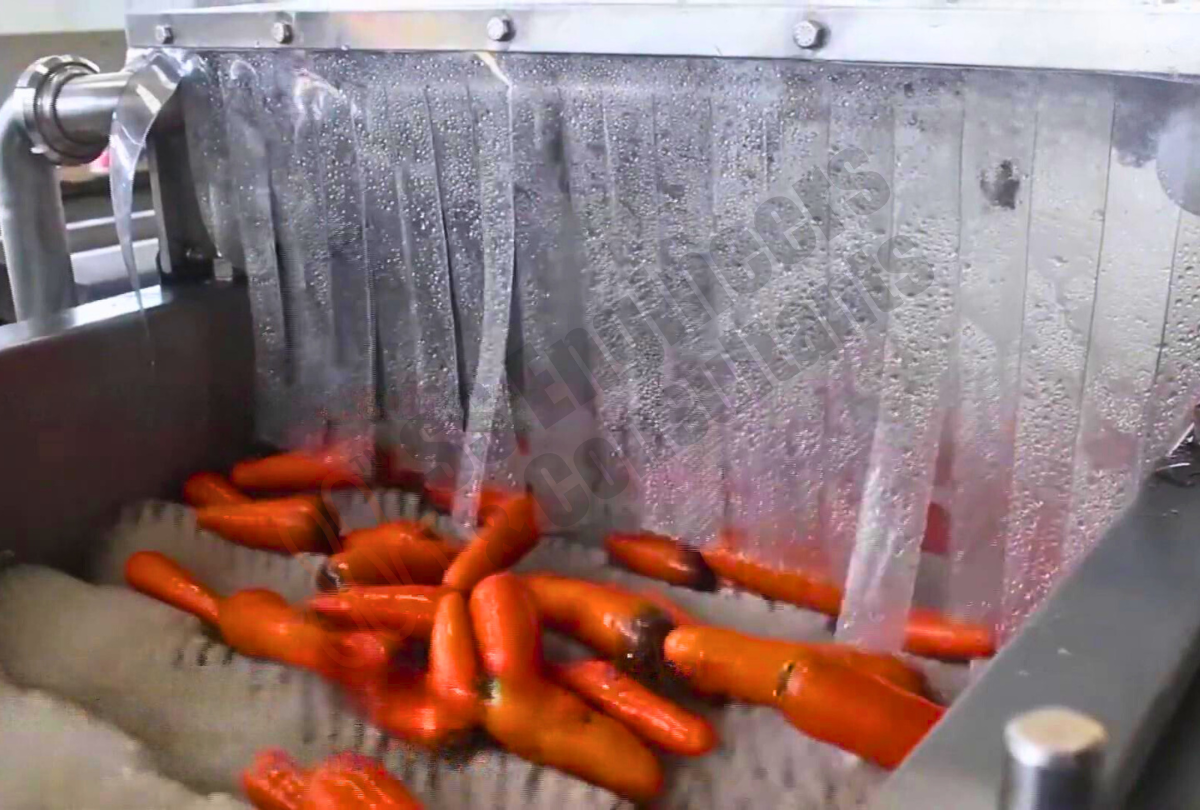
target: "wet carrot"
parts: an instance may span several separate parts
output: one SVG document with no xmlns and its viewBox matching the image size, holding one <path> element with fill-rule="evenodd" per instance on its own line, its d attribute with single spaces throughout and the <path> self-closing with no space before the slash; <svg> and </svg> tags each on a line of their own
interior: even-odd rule
<svg viewBox="0 0 1200 810">
<path fill-rule="evenodd" d="M 200 528 L 212 531 L 232 542 L 249 547 L 292 554 L 328 550 L 331 541 L 337 534 L 336 515 L 312 498 L 295 497 L 245 503 L 213 505 L 196 509 L 196 521 Z"/>
<path fill-rule="evenodd" d="M 641 575 L 661 580 L 677 586 L 709 591 L 716 588 L 716 578 L 701 554 L 697 551 L 670 537 L 650 532 L 633 533 L 613 533 L 606 538 L 605 545 L 610 562 L 624 567 Z"/>
<path fill-rule="evenodd" d="M 817 655 L 889 682 L 908 691 L 923 695 L 926 688 L 924 675 L 895 656 L 864 651 L 843 644 L 794 642 L 746 635 L 729 629 L 699 625 L 678 628 L 670 633 L 664 644 L 664 653 L 668 661 L 698 690 L 706 693 L 726 696 L 753 703 L 768 704 L 772 703 L 775 686 L 774 678 L 789 662 L 805 656 Z"/>
<path fill-rule="evenodd" d="M 353 586 L 341 592 L 315 595 L 306 602 L 307 608 L 331 624 L 339 627 L 359 629 L 385 629 L 400 637 L 428 638 L 432 632 L 437 602 L 444 591 L 439 586 L 401 585 L 397 586 Z"/>
<path fill-rule="evenodd" d="M 378 761 L 362 755 L 347 752 L 332 756 L 316 766 L 311 772 L 305 803 L 300 810 L 421 810 L 422 805 L 414 799 L 402 783 L 390 774 Z"/>
<path fill-rule="evenodd" d="M 620 723 L 590 708 L 579 697 L 556 685 L 539 679 L 530 681 L 503 679 L 493 683 L 492 693 L 485 706 L 485 727 L 493 737 L 512 752 L 535 763 L 557 768 L 636 802 L 649 802 L 660 793 L 663 779 L 661 767 L 654 755 L 632 732 Z"/>
<path fill-rule="evenodd" d="M 318 575 L 318 584 L 324 590 L 332 590 L 352 584 L 439 584 L 451 562 L 458 553 L 458 547 L 443 541 L 421 522 L 401 520 L 366 529 L 351 532 L 343 538 L 343 550 L 330 556 Z"/>
<path fill-rule="evenodd" d="M 532 595 L 519 577 L 508 572 L 490 576 L 477 585 L 470 596 L 469 609 L 473 627 L 485 671 L 491 676 L 527 680 L 540 679 L 542 666 L 541 631 L 537 609 Z"/>
<path fill-rule="evenodd" d="M 625 593 L 633 594 L 645 600 L 660 610 L 677 626 L 701 624 L 701 621 L 678 605 L 665 595 L 651 588 L 642 588 L 630 591 L 618 589 Z"/>
<path fill-rule="evenodd" d="M 929 610 L 914 608 L 911 612 L 906 627 L 905 650 L 916 655 L 952 661 L 957 661 L 989 657 L 995 654 L 995 642 L 991 631 L 984 626 L 954 620 Z"/>
<path fill-rule="evenodd" d="M 247 797 L 257 810 L 302 810 L 308 788 L 309 772 L 304 769 L 289 755 L 281 749 L 267 749 L 258 754 L 251 765 L 241 775 L 242 787 Z"/>
<path fill-rule="evenodd" d="M 426 501 L 436 510 L 447 513 L 453 511 L 458 494 L 453 483 L 425 483 L 424 492 Z M 478 506 L 481 524 L 488 513 L 500 508 L 504 502 L 522 493 L 498 487 L 483 485 L 480 490 Z"/>
<path fill-rule="evenodd" d="M 224 476 L 210 472 L 202 472 L 193 475 L 185 482 L 182 491 L 185 502 L 194 507 L 228 504 L 248 503 L 251 499 L 233 486 Z"/>
<path fill-rule="evenodd" d="M 480 708 L 477 701 L 470 706 L 447 701 L 432 691 L 427 676 L 406 672 L 392 672 L 383 677 L 360 684 L 350 691 L 370 721 L 395 737 L 435 750 L 457 742 L 464 734 L 478 724 Z"/>
<path fill-rule="evenodd" d="M 777 705 L 792 724 L 806 734 L 854 753 L 884 768 L 894 769 L 942 717 L 944 710 L 932 702 L 883 680 L 819 655 L 799 657 L 786 667 L 779 677 Z"/>
<path fill-rule="evenodd" d="M 398 634 L 377 630 L 354 630 L 341 632 L 330 632 L 326 652 L 326 676 L 351 687 L 369 682 L 387 670 L 391 662 L 408 640 Z"/>
<path fill-rule="evenodd" d="M 686 710 L 652 691 L 628 675 L 620 672 L 610 662 L 599 660 L 585 660 L 551 667 L 552 677 L 562 686 L 570 689 L 596 708 L 627 726 L 643 739 L 673 753 L 688 756 L 700 756 L 712 750 L 716 743 L 716 735 L 707 720 Z"/>
<path fill-rule="evenodd" d="M 329 672 L 330 668 L 325 647 L 331 638 L 324 629 L 290 606 L 279 594 L 263 589 L 251 589 L 238 592 L 221 602 L 218 617 L 218 626 L 225 641 L 238 652 L 248 656 L 274 660 L 323 673 Z"/>
<path fill-rule="evenodd" d="M 785 570 L 775 568 L 749 558 L 741 552 L 724 547 L 703 550 L 702 556 L 714 573 L 732 583 L 772 599 L 786 602 L 835 617 L 840 611 L 843 595 L 841 589 L 822 574 L 800 569 Z"/>
<path fill-rule="evenodd" d="M 478 712 L 479 703 L 477 688 L 479 668 L 476 656 L 476 646 L 467 602 L 461 593 L 451 592 L 442 596 L 438 603 L 430 645 L 428 683 L 433 694 L 449 704 L 461 708 L 464 713 Z"/>
<path fill-rule="evenodd" d="M 522 494 L 507 499 L 498 506 L 488 523 L 480 528 L 467 546 L 456 558 L 446 572 L 443 582 L 448 587 L 467 592 L 489 575 L 507 569 L 518 561 L 533 547 L 537 539 L 534 498 L 530 495 Z"/>
<path fill-rule="evenodd" d="M 542 621 L 549 627 L 572 636 L 607 658 L 654 672 L 661 657 L 662 641 L 673 626 L 669 617 L 650 600 L 611 585 L 601 584 L 549 574 L 534 574 L 523 577 Z"/>
<path fill-rule="evenodd" d="M 214 626 L 218 623 L 219 598 L 215 593 L 197 581 L 184 569 L 168 557 L 158 552 L 142 551 L 130 556 L 125 565 L 125 578 L 128 585 L 134 589 L 193 615 L 210 625 Z"/>
<path fill-rule="evenodd" d="M 243 490 L 254 492 L 295 492 L 364 486 L 364 476 L 358 469 L 374 463 L 373 454 L 358 441 L 350 441 L 317 450 L 299 450 L 281 453 L 257 459 L 236 463 L 229 474 L 233 484 Z"/>
</svg>

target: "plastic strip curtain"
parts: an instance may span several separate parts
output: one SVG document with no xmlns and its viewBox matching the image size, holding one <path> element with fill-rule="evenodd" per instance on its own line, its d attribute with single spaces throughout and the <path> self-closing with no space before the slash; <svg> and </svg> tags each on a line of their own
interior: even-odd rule
<svg viewBox="0 0 1200 810">
<path fill-rule="evenodd" d="M 294 54 L 205 57 L 207 81 L 219 87 L 190 101 L 224 119 L 223 129 L 195 123 L 208 211 L 235 210 L 259 335 L 260 425 L 289 441 L 307 419 L 351 422 L 365 413 L 399 436 L 418 472 L 457 475 L 460 525 L 469 527 L 483 483 L 534 487 L 561 529 L 649 528 L 697 545 L 730 541 L 771 565 L 818 565 L 847 586 L 842 635 L 883 648 L 898 645 L 901 621 L 913 600 L 1013 629 L 1053 583 L 1099 536 L 1188 417 L 1196 396 L 1196 256 L 1200 227 L 1164 195 L 1153 165 L 1157 131 L 1191 96 L 1185 86 L 1149 79 L 680 59 L 508 55 Z"/>
</svg>

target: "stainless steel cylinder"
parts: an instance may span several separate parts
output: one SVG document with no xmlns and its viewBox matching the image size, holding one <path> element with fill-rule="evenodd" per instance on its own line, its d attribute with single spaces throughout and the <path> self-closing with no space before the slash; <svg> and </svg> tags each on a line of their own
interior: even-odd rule
<svg viewBox="0 0 1200 810">
<path fill-rule="evenodd" d="M 1007 753 L 999 807 L 1003 810 L 1092 810 L 1099 795 L 1098 786 L 1107 736 L 1104 727 L 1091 717 L 1067 708 L 1051 707 L 1036 710 L 1020 715 L 1009 722 L 1004 731 Z"/>
</svg>

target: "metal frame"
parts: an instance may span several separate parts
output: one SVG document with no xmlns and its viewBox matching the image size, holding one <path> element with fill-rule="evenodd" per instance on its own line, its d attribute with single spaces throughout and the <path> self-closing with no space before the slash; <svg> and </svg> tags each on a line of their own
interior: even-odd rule
<svg viewBox="0 0 1200 810">
<path fill-rule="evenodd" d="M 1015 638 L 992 660 L 983 676 L 960 697 L 943 720 L 880 791 L 871 810 L 911 810 L 915 808 L 953 808 L 957 810 L 995 810 L 1005 756 L 1003 729 L 1012 717 L 1043 706 L 1063 706 L 1088 714 L 1103 724 L 1109 739 L 1099 792 L 1108 806 L 1118 807 L 1130 791 L 1200 665 L 1200 561 L 1195 529 L 1200 521 L 1200 491 L 1154 477 L 1146 484 L 1135 503 L 1056 589 Z"/>
<path fill-rule="evenodd" d="M 130 46 L 227 49 L 291 48 L 420 51 L 486 51 L 810 59 L 832 61 L 1094 70 L 1110 72 L 1200 75 L 1200 11 L 1184 4 L 1159 6 L 1113 5 L 1074 9 L 971 3 L 930 6 L 878 2 L 869 7 L 849 2 L 806 5 L 615 3 L 582 6 L 551 4 L 506 8 L 381 8 L 366 6 L 316 10 L 308 4 L 257 4 L 127 15 L 127 32 Z"/>
</svg>

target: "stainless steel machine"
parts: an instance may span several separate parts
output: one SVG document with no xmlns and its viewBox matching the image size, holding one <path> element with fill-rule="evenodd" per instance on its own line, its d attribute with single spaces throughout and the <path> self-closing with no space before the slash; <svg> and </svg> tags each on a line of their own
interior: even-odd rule
<svg viewBox="0 0 1200 810">
<path fill-rule="evenodd" d="M 461 482 L 528 482 L 565 535 L 583 544 L 604 528 L 642 526 L 704 544 L 732 530 L 752 537 L 758 554 L 785 564 L 800 547 L 821 552 L 847 584 L 839 635 L 884 648 L 897 638 L 888 608 L 914 600 L 993 625 L 1007 642 L 908 761 L 870 797 L 874 808 L 1184 807 L 1192 792 L 1200 565 L 1191 516 L 1200 518 L 1194 421 L 1200 394 L 1200 56 L 1200 7 L 1190 2 L 1046 4 L 977 0 L 951 2 L 474 4 L 138 2 L 127 15 L 130 65 L 110 75 L 75 57 L 49 57 L 32 66 L 0 113 L 0 223 L 19 323 L 0 328 L 8 432 L 1 490 L 11 557 L 84 572 L 92 538 L 130 501 L 169 495 L 187 472 L 226 465 L 261 442 L 288 447 L 322 435 L 385 434 L 422 473 L 448 470 Z M 110 144 L 126 169 L 148 161 L 157 216 L 161 286 L 77 308 L 53 164 L 90 161 Z"/>
</svg>

